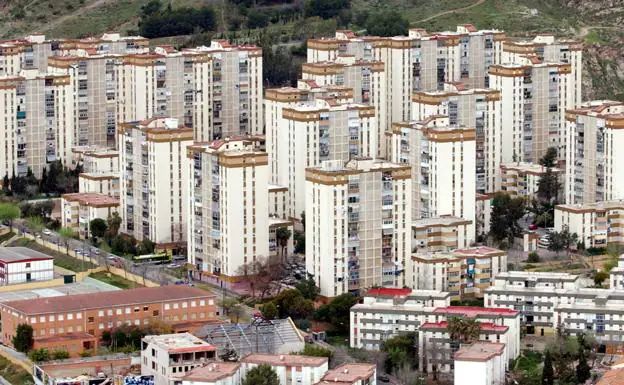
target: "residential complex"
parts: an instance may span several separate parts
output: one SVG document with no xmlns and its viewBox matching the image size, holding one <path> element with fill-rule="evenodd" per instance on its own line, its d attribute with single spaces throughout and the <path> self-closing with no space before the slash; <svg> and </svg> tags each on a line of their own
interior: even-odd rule
<svg viewBox="0 0 624 385">
<path fill-rule="evenodd" d="M 406 274 L 406 285 L 417 290 L 429 290 L 448 291 L 451 295 L 451 300 L 460 300 L 468 298 L 483 298 L 485 290 L 493 284 L 495 275 L 507 271 L 507 255 L 504 251 L 486 247 L 474 247 L 476 248 L 456 249 L 451 252 L 443 252 L 419 254 L 413 255 L 407 265 Z"/>
<path fill-rule="evenodd" d="M 620 165 L 624 164 L 624 155 L 620 156 L 618 149 L 623 147 L 624 139 L 624 103 L 611 101 L 590 101 L 577 108 L 566 111 L 566 132 L 568 145 L 565 156 L 566 163 L 565 186 L 565 202 L 569 204 L 584 204 L 617 199 L 624 199 L 624 171 Z"/>
<path fill-rule="evenodd" d="M 4 344 L 10 346 L 18 325 L 25 323 L 33 327 L 34 349 L 46 348 L 52 351 L 60 349 L 68 351 L 72 356 L 76 356 L 84 350 L 97 349 L 103 332 L 122 325 L 148 325 L 153 320 L 168 322 L 177 332 L 194 330 L 207 322 L 214 320 L 216 310 L 215 297 L 204 290 L 177 285 L 164 287 L 131 289 L 127 290 L 31 299 L 7 302 L 0 304 L 1 314 L 1 337 Z"/>
<path fill-rule="evenodd" d="M 466 236 L 467 232 L 467 227 L 473 223 L 465 219 L 449 216 L 431 218 L 424 218 L 412 222 L 412 253 L 423 254 L 433 252 L 445 252 L 460 248 L 465 248 L 469 246 Z"/>
<path fill-rule="evenodd" d="M 216 347 L 200 339 L 189 333 L 180 333 L 176 334 L 150 335 L 144 337 L 141 342 L 141 374 L 144 375 L 154 376 L 154 385 L 171 385 L 177 380 L 187 375 L 195 368 L 208 364 L 208 362 L 216 360 Z"/>
<path fill-rule="evenodd" d="M 411 251 L 411 223 L 410 219 L 411 193 L 411 166 L 363 158 L 355 158 L 346 163 L 339 161 L 324 161 L 320 167 L 307 168 L 306 173 L 306 271 L 313 276 L 323 296 L 334 297 L 347 292 L 377 286 L 401 287 L 405 285 L 404 271 Z"/>
<path fill-rule="evenodd" d="M 465 229 L 464 237 L 469 244 L 474 238 L 476 178 L 475 173 L 475 146 L 476 132 L 474 128 L 451 126 L 448 116 L 435 115 L 420 122 L 404 123 L 395 123 L 391 131 L 386 133 L 389 142 L 387 146 L 390 160 L 397 163 L 408 164 L 412 171 L 412 219 L 448 216 L 462 218 L 471 222 Z"/>
<path fill-rule="evenodd" d="M 585 247 L 605 247 L 609 245 L 624 245 L 624 200 L 616 200 L 614 201 L 608 201 L 583 204 L 578 204 L 556 205 L 554 213 L 554 223 L 556 231 L 562 231 L 566 226 L 570 232 L 578 235 L 580 242 L 584 243 Z"/>
<path fill-rule="evenodd" d="M 256 353 L 245 356 L 241 360 L 241 372 L 244 377 L 252 369 L 262 365 L 269 365 L 276 373 L 281 385 L 315 385 L 321 380 L 328 370 L 328 358 L 324 357 L 313 357 L 301 355 L 284 355 L 262 354 Z"/>
<path fill-rule="evenodd" d="M 72 150 L 75 155 L 74 167 L 78 164 L 82 164 L 83 168 L 83 172 L 79 175 L 79 191 L 82 193 L 94 193 L 106 195 L 118 199 L 120 198 L 119 185 L 120 176 L 119 167 L 119 152 L 115 150 L 98 147 L 88 147 L 84 148 L 76 147 Z"/>
<path fill-rule="evenodd" d="M 186 156 L 187 148 L 193 141 L 193 129 L 182 126 L 180 120 L 169 118 L 151 118 L 147 120 L 121 124 L 118 133 L 119 151 L 121 215 L 123 219 L 120 231 L 133 236 L 138 240 L 147 238 L 156 243 L 159 249 L 173 249 L 184 248 L 187 237 L 188 210 L 186 203 L 189 192 L 189 187 Z"/>
<path fill-rule="evenodd" d="M 485 342 L 476 342 L 468 346 L 461 347 L 453 356 L 454 362 L 454 385 L 496 385 L 504 383 L 505 379 L 505 364 L 503 356 L 505 345 L 501 343 Z"/>
<path fill-rule="evenodd" d="M 92 193 L 74 193 L 61 195 L 61 222 L 63 227 L 71 228 L 81 239 L 90 239 L 92 236 L 90 229 L 91 221 L 98 218 L 105 220 L 115 212 L 119 213 L 120 201 L 107 195 Z"/>
<path fill-rule="evenodd" d="M 200 271 L 229 276 L 247 275 L 244 269 L 263 257 L 269 256 L 269 209 L 268 158 L 266 152 L 260 150 L 264 143 L 264 136 L 235 136 L 205 144 L 197 143 L 188 147 L 186 159 L 189 185 L 188 218 L 188 261 Z"/>
<path fill-rule="evenodd" d="M 541 178 L 549 171 L 554 174 L 558 180 L 563 181 L 563 174 L 564 170 L 557 168 L 547 168 L 541 165 L 533 163 L 516 162 L 501 164 L 501 190 L 505 191 L 511 195 L 525 197 L 531 199 L 537 197 Z"/>
</svg>

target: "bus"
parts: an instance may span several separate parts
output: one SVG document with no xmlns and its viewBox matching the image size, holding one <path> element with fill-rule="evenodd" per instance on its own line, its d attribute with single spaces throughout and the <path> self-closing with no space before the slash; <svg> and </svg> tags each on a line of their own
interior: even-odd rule
<svg viewBox="0 0 624 385">
<path fill-rule="evenodd" d="M 172 258 L 170 254 L 166 253 L 161 253 L 157 254 L 149 254 L 132 257 L 134 263 L 146 263 L 163 264 L 167 264 L 171 263 Z"/>
</svg>

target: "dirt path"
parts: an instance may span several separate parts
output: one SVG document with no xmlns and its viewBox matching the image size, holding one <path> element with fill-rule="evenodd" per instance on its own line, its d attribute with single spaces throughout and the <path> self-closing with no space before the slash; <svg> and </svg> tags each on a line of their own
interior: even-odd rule
<svg viewBox="0 0 624 385">
<path fill-rule="evenodd" d="M 472 8 L 483 4 L 486 0 L 477 0 L 476 2 L 468 6 L 456 9 L 445 11 L 431 16 L 421 20 L 410 23 L 411 24 L 415 24 L 428 21 L 439 17 L 442 16 L 458 12 L 461 12 Z"/>
<path fill-rule="evenodd" d="M 74 17 L 79 16 L 86 12 L 104 5 L 110 0 L 96 0 L 93 2 L 88 4 L 83 7 L 78 8 L 73 12 L 55 19 L 43 25 L 40 30 L 38 30 L 39 33 L 51 30 L 62 24 L 68 20 Z"/>
</svg>

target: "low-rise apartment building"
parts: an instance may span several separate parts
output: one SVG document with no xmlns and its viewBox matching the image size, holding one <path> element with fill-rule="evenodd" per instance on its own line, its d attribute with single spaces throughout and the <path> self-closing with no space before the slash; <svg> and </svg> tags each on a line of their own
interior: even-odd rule
<svg viewBox="0 0 624 385">
<path fill-rule="evenodd" d="M 506 163 L 501 165 L 501 190 L 506 192 L 511 195 L 526 197 L 530 199 L 536 197 L 539 189 L 539 184 L 542 177 L 546 174 L 548 170 L 557 176 L 560 181 L 563 181 L 563 176 L 564 170 L 557 168 L 547 168 L 541 165 L 533 163 L 516 162 L 514 163 Z"/>
<path fill-rule="evenodd" d="M 243 377 L 252 369 L 260 365 L 269 365 L 276 373 L 281 385 L 314 385 L 320 381 L 328 370 L 328 359 L 324 357 L 316 357 L 297 355 L 279 355 L 255 353 L 246 356 L 241 359 L 241 373 Z"/>
<path fill-rule="evenodd" d="M 534 272 L 512 271 L 496 275 L 493 286 L 485 290 L 485 306 L 502 307 L 519 311 L 521 315 L 521 320 L 526 329 L 527 334 L 531 335 L 535 334 L 542 336 L 554 333 L 557 325 L 554 315 L 555 308 L 560 302 L 562 297 L 568 293 L 577 293 L 583 285 L 582 281 L 578 276 L 567 273 L 551 272 Z"/>
<path fill-rule="evenodd" d="M 201 289 L 180 285 L 161 287 L 131 289 L 127 290 L 12 301 L 1 304 L 1 337 L 4 344 L 11 346 L 18 324 L 27 324 L 33 327 L 34 349 L 45 348 L 49 350 L 67 350 L 73 357 L 85 350 L 97 350 L 103 332 L 122 325 L 147 326 L 153 320 L 169 323 L 176 332 L 193 331 L 205 323 L 215 321 L 216 307 L 216 298 Z"/>
<path fill-rule="evenodd" d="M 178 384 L 181 378 L 185 377 L 194 369 L 205 365 L 209 365 L 209 361 L 216 361 L 216 347 L 200 339 L 189 333 L 181 333 L 177 334 L 149 335 L 143 338 L 141 342 L 141 375 L 148 376 L 154 376 L 154 385 L 171 385 Z"/>
<path fill-rule="evenodd" d="M 613 267 L 610 272 L 610 277 L 609 281 L 611 289 L 618 290 L 624 290 L 624 254 L 619 256 L 617 266 Z"/>
<path fill-rule="evenodd" d="M 209 363 L 199 367 L 196 367 L 181 378 L 181 385 L 240 385 L 242 380 L 241 371 L 241 363 L 235 362 L 215 362 L 213 363 Z"/>
<path fill-rule="evenodd" d="M 432 252 L 445 252 L 459 248 L 465 248 L 469 246 L 467 240 L 464 236 L 467 232 L 466 227 L 472 223 L 465 219 L 449 216 L 441 216 L 443 217 L 423 218 L 412 222 L 412 253 L 422 254 Z"/>
<path fill-rule="evenodd" d="M 403 287 L 405 283 L 404 271 L 411 252 L 411 166 L 364 158 L 356 158 L 344 163 L 340 161 L 325 161 L 320 167 L 308 168 L 306 172 L 306 199 L 305 204 L 308 221 L 306 225 L 306 271 L 313 277 L 323 296 L 332 297 L 345 293 L 375 286 Z"/>
<path fill-rule="evenodd" d="M 260 150 L 265 138 L 261 136 L 235 136 L 205 144 L 197 143 L 188 147 L 186 163 L 187 163 L 190 197 L 188 205 L 190 223 L 188 229 L 188 241 L 189 263 L 201 271 L 230 277 L 244 275 L 244 269 L 260 258 L 269 256 L 269 233 L 268 158 L 266 152 Z"/>
<path fill-rule="evenodd" d="M 492 206 L 492 200 L 495 194 L 481 194 L 477 193 L 475 196 L 476 201 L 475 204 L 476 205 L 475 212 L 475 224 L 476 232 L 477 236 L 483 236 L 489 233 L 490 227 L 491 216 Z"/>
<path fill-rule="evenodd" d="M 54 279 L 54 274 L 53 257 L 25 247 L 0 247 L 0 285 L 7 285 L 32 282 L 33 281 L 44 281 Z"/>
<path fill-rule="evenodd" d="M 63 227 L 71 228 L 80 238 L 85 239 L 91 238 L 90 224 L 92 220 L 97 218 L 105 220 L 115 212 L 120 213 L 120 201 L 107 195 L 95 193 L 72 193 L 61 195 L 61 222 Z"/>
<path fill-rule="evenodd" d="M 95 193 L 107 195 L 119 200 L 119 152 L 111 149 L 99 147 L 87 146 L 89 147 L 74 147 L 72 151 L 74 155 L 73 165 L 82 164 L 83 168 L 83 172 L 79 175 L 79 191 L 82 193 Z"/>
<path fill-rule="evenodd" d="M 577 233 L 580 242 L 584 243 L 585 247 L 607 247 L 609 244 L 614 245 L 624 245 L 624 200 L 615 200 L 583 204 L 575 204 L 557 205 L 555 208 L 554 217 L 555 231 L 562 231 L 566 226 L 571 233 Z"/>
<path fill-rule="evenodd" d="M 377 288 L 368 290 L 364 295 L 362 303 L 354 305 L 350 311 L 350 347 L 371 350 L 380 350 L 384 342 L 390 338 L 404 333 L 417 332 L 421 324 L 427 321 L 428 317 L 437 308 L 442 308 L 450 306 L 450 293 L 438 291 L 416 290 L 404 288 Z"/>
<path fill-rule="evenodd" d="M 413 255 L 407 268 L 406 277 L 407 286 L 417 290 L 437 290 L 450 292 L 452 300 L 460 300 L 468 298 L 482 298 L 485 290 L 493 284 L 494 278 L 499 273 L 507 271 L 507 255 L 504 251 L 487 247 L 475 247 L 473 248 L 457 249 L 450 252 L 427 253 Z"/>
<path fill-rule="evenodd" d="M 156 243 L 158 249 L 174 250 L 186 246 L 188 219 L 187 201 L 189 192 L 189 183 L 186 158 L 187 146 L 193 143 L 193 129 L 182 126 L 179 120 L 167 118 L 152 118 L 147 120 L 120 124 L 118 135 L 119 148 L 121 217 L 123 218 L 120 231 L 133 236 L 138 240 L 147 238 Z"/>
<path fill-rule="evenodd" d="M 618 151 L 624 143 L 624 103 L 606 100 L 604 101 L 591 101 L 583 104 L 576 109 L 568 110 L 565 115 L 567 140 L 568 144 L 565 155 L 566 164 L 565 187 L 565 202 L 569 204 L 582 204 L 619 199 L 624 199 L 624 171 L 620 165 L 624 163 L 624 155 Z"/>
<path fill-rule="evenodd" d="M 505 383 L 505 364 L 503 357 L 505 345 L 501 343 L 483 342 L 476 342 L 468 346 L 461 347 L 454 355 L 454 385 L 499 385 Z"/>
<path fill-rule="evenodd" d="M 320 381 L 315 384 L 318 385 L 327 385 L 331 384 L 344 385 L 376 385 L 377 381 L 376 372 L 376 364 L 358 363 L 346 363 L 327 371 Z"/>
</svg>

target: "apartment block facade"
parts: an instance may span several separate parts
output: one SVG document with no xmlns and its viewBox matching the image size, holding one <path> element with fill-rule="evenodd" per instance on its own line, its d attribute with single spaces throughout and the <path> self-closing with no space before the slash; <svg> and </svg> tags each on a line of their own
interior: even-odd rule
<svg viewBox="0 0 624 385">
<path fill-rule="evenodd" d="M 341 161 L 322 162 L 321 167 L 307 168 L 306 173 L 306 229 L 306 272 L 312 275 L 323 296 L 332 297 L 345 293 L 375 286 L 386 286 L 401 287 L 405 285 L 404 270 L 411 251 L 411 223 L 410 218 L 411 206 L 411 167 L 363 158 L 357 158 L 345 163 Z"/>
<path fill-rule="evenodd" d="M 241 359 L 241 372 L 242 376 L 246 376 L 249 371 L 261 365 L 267 365 L 271 367 L 277 375 L 280 385 L 314 385 L 319 383 L 329 368 L 327 357 L 316 357 L 300 355 L 295 355 L 287 354 L 281 355 L 253 353 L 246 356 Z"/>
<path fill-rule="evenodd" d="M 269 256 L 269 218 L 268 155 L 260 149 L 264 144 L 264 136 L 235 136 L 205 144 L 197 143 L 188 147 L 187 153 L 189 190 L 188 211 L 189 224 L 188 231 L 188 262 L 201 271 L 228 276 L 237 276 L 244 275 L 244 269 L 260 258 Z"/>
<path fill-rule="evenodd" d="M 208 322 L 215 320 L 216 300 L 214 296 L 202 290 L 182 285 L 135 289 L 13 301 L 0 304 L 0 310 L 2 314 L 1 329 L 2 340 L 5 345 L 12 346 L 12 339 L 19 324 L 27 324 L 33 327 L 34 349 L 45 348 L 51 350 L 67 350 L 71 356 L 76 356 L 84 350 L 97 349 L 103 332 L 122 325 L 146 326 L 155 320 L 171 324 L 175 332 L 191 331 Z"/>
<path fill-rule="evenodd" d="M 475 203 L 475 178 L 476 129 L 450 125 L 448 116 L 435 115 L 419 122 L 395 123 L 391 132 L 386 133 L 388 144 L 389 159 L 394 162 L 409 165 L 412 170 L 412 219 L 451 216 L 466 219 L 472 223 L 466 227 L 464 236 L 470 244 L 474 239 Z"/>
<path fill-rule="evenodd" d="M 612 101 L 590 101 L 576 109 L 566 111 L 567 139 L 569 145 L 566 151 L 565 202 L 569 204 L 581 204 L 620 199 L 624 199 L 624 171 L 621 165 L 624 161 L 624 156 L 618 149 L 622 148 L 624 141 L 624 103 Z"/>
<path fill-rule="evenodd" d="M 485 247 L 474 247 L 476 248 L 457 249 L 451 252 L 430 253 L 413 255 L 408 264 L 406 275 L 407 286 L 417 290 L 433 290 L 446 291 L 451 294 L 451 300 L 458 301 L 468 298 L 483 298 L 485 290 L 493 284 L 495 275 L 507 271 L 507 255 L 504 251 Z"/>
<path fill-rule="evenodd" d="M 429 218 L 420 219 L 412 222 L 412 253 L 447 252 L 459 248 L 465 248 L 469 246 L 466 236 L 467 232 L 467 227 L 473 223 L 461 218 L 446 216 L 441 217 Z"/>
<path fill-rule="evenodd" d="M 411 117 L 413 121 L 421 121 L 433 116 L 443 115 L 448 116 L 450 126 L 473 127 L 476 131 L 476 191 L 481 193 L 497 191 L 500 189 L 500 181 L 499 168 L 502 158 L 502 135 L 503 117 L 501 113 L 501 92 L 493 89 L 464 89 L 464 86 L 446 83 L 445 90 L 428 92 L 424 91 L 415 92 L 412 96 L 412 110 Z"/>
<path fill-rule="evenodd" d="M 74 193 L 70 194 L 63 194 L 61 198 L 61 222 L 63 227 L 71 228 L 81 239 L 91 239 L 90 224 L 92 220 L 97 218 L 105 220 L 114 213 L 119 213 L 120 201 L 110 196 L 96 193 Z"/>
<path fill-rule="evenodd" d="M 61 160 L 67 163 L 71 161 L 71 150 L 74 138 L 74 125 L 73 116 L 74 112 L 73 95 L 70 77 L 66 75 L 40 74 L 35 70 L 22 70 L 18 75 L 0 78 L 0 118 L 4 123 L 0 132 L 0 175 L 26 175 L 29 167 L 36 176 L 40 176 L 43 169 L 51 162 Z"/>
<path fill-rule="evenodd" d="M 547 173 L 548 169 L 545 167 L 534 163 L 517 162 L 501 164 L 501 190 L 515 196 L 521 196 L 531 198 L 535 197 L 538 192 L 541 178 Z M 563 181 L 563 176 L 564 170 L 554 167 L 549 170 L 558 177 L 559 181 Z"/>
<path fill-rule="evenodd" d="M 121 215 L 123 219 L 121 226 L 121 232 L 132 235 L 138 240 L 147 238 L 156 243 L 159 249 L 177 249 L 186 245 L 188 220 L 186 204 L 189 192 L 189 187 L 186 156 L 187 152 L 186 147 L 193 143 L 193 128 L 183 127 L 178 119 L 164 118 L 152 118 L 143 121 L 120 124 L 118 135 L 119 148 Z"/>
<path fill-rule="evenodd" d="M 609 245 L 624 245 L 624 200 L 616 200 L 614 201 L 606 201 L 580 205 L 556 205 L 554 213 L 554 223 L 556 231 L 562 231 L 566 226 L 571 233 L 576 233 L 579 238 L 579 242 L 583 242 L 586 247 L 606 247 Z"/>
</svg>

